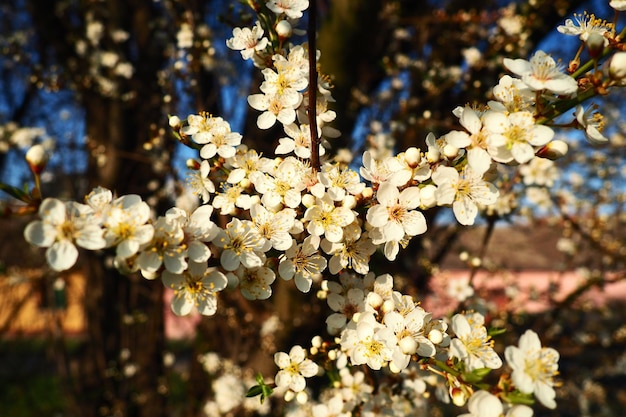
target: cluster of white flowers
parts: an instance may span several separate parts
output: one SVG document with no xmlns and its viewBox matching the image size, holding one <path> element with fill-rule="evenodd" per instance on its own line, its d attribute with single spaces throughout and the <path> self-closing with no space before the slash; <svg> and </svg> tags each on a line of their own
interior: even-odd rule
<svg viewBox="0 0 626 417">
<path fill-rule="evenodd" d="M 385 368 L 412 381 L 418 360 L 438 361 L 459 371 L 448 380 L 459 384 L 461 373 L 502 367 L 480 313 L 456 314 L 450 322 L 435 319 L 410 296 L 394 290 L 392 275 L 370 273 L 370 258 L 378 249 L 391 261 L 412 238 L 428 230 L 423 211 L 439 206 L 450 206 L 459 223 L 472 226 L 484 208 L 497 205 L 500 193 L 490 178 L 497 164 L 519 165 L 525 183 L 548 187 L 555 181 L 550 162 L 538 156 L 558 147 L 552 129 L 538 121 L 538 109 L 580 92 L 577 80 L 561 70 L 554 59 L 540 50 L 529 59 L 504 59 L 504 66 L 518 78 L 504 75 L 493 89 L 493 99 L 486 108 L 457 107 L 453 112 L 463 129 L 426 137 L 427 150 L 411 148 L 392 156 L 366 151 L 358 172 L 339 162 L 312 160 L 307 97 L 315 93 L 318 139 L 337 135 L 328 125 L 336 115 L 326 107 L 333 99 L 324 77 L 315 85 L 310 85 L 307 46 L 285 43 L 309 2 L 305 0 L 269 1 L 265 5 L 275 14 L 272 28 L 260 20 L 251 28 L 235 28 L 226 45 L 254 62 L 265 78 L 258 93 L 247 97 L 251 107 L 261 112 L 256 123 L 263 130 L 280 123 L 288 136 L 279 140 L 275 159 L 264 157 L 242 144 L 243 137 L 221 118 L 204 113 L 189 115 L 184 121 L 172 116 L 170 124 L 183 141 L 200 151 L 188 180 L 193 192 L 200 197 L 197 208 L 189 212 L 175 207 L 155 219 L 146 203 L 134 194 L 115 198 L 110 190 L 99 188 L 87 196 L 84 204 L 47 199 L 40 205 L 40 218 L 25 229 L 26 240 L 46 249 L 46 259 L 57 272 L 73 267 L 79 254 L 76 246 L 91 250 L 113 249 L 117 268 L 125 272 L 140 272 L 146 279 L 160 279 L 175 292 L 171 307 L 176 314 L 187 315 L 195 306 L 202 315 L 216 314 L 218 292 L 238 288 L 247 299 L 269 299 L 276 277 L 293 282 L 300 291 L 308 293 L 316 282 L 332 311 L 325 323 L 337 346 L 326 354 L 336 360 L 342 381 L 325 404 L 312 405 L 313 415 L 344 415 L 360 405 L 360 415 L 374 415 L 372 410 L 400 406 L 383 387 L 375 393 L 353 365 L 366 365 L 374 371 Z M 523 394 L 533 394 L 546 406 L 555 407 L 553 388 L 559 354 L 541 346 L 538 337 L 530 331 L 521 338 L 519 347 L 508 347 L 505 356 L 512 369 L 513 386 Z M 306 379 L 322 372 L 299 345 L 276 355 L 276 385 L 296 393 L 306 390 Z M 464 391 L 471 412 L 463 416 L 503 415 L 501 400 L 487 391 Z M 595 142 L 601 142 L 597 119 L 577 113 L 578 121 Z M 530 416 L 527 406 L 509 407 L 507 417 Z M 179 46 L 188 47 L 188 34 L 180 30 Z M 219 213 L 227 217 L 222 228 L 211 219 Z M 92 27 L 91 42 L 97 44 L 100 34 Z M 570 21 L 561 31 L 576 33 Z M 274 30 L 279 42 L 264 35 Z M 451 397 L 458 387 L 450 383 Z M 216 404 L 220 411 L 231 407 Z"/>
</svg>

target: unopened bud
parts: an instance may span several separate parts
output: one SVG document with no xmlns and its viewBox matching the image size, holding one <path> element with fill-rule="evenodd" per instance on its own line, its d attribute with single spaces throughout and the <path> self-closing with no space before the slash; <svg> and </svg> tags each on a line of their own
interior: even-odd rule
<svg viewBox="0 0 626 417">
<path fill-rule="evenodd" d="M 555 140 L 550 142 L 542 148 L 537 152 L 537 156 L 545 158 L 551 160 L 555 160 L 560 158 L 566 155 L 568 151 L 568 146 L 566 142 L 559 140 Z"/>
<path fill-rule="evenodd" d="M 439 161 L 441 156 L 440 153 L 437 149 L 431 148 L 426 153 L 426 157 L 429 163 L 435 163 Z"/>
<path fill-rule="evenodd" d="M 616 52 L 610 59 L 608 63 L 609 67 L 609 77 L 614 80 L 621 81 L 626 77 L 626 52 Z"/>
<path fill-rule="evenodd" d="M 284 39 L 289 38 L 292 34 L 293 33 L 292 26 L 289 22 L 285 20 L 282 20 L 276 24 L 276 32 L 279 37 L 279 38 Z"/>
<path fill-rule="evenodd" d="M 592 58 L 597 58 L 602 52 L 604 48 L 605 40 L 604 36 L 596 32 L 589 33 L 586 43 L 589 53 Z"/>
<path fill-rule="evenodd" d="M 420 201 L 423 208 L 431 208 L 435 206 L 437 202 L 435 194 L 437 187 L 434 185 L 430 184 L 425 186 L 420 189 Z"/>
<path fill-rule="evenodd" d="M 44 147 L 40 144 L 36 144 L 29 149 L 26 154 L 25 158 L 29 166 L 33 173 L 37 175 L 41 173 L 45 167 L 47 163 L 48 159 L 48 155 Z"/>
<path fill-rule="evenodd" d="M 352 195 L 346 195 L 342 203 L 342 206 L 347 208 L 349 209 L 353 209 L 356 207 L 357 203 L 357 199 Z"/>
<path fill-rule="evenodd" d="M 460 407 L 464 406 L 467 401 L 467 396 L 464 391 L 459 388 L 451 388 L 450 390 L 450 394 L 452 401 L 456 406 Z"/>
<path fill-rule="evenodd" d="M 404 157 L 406 162 L 411 168 L 415 168 L 419 165 L 421 158 L 420 150 L 415 147 L 409 147 L 405 152 Z"/>
<path fill-rule="evenodd" d="M 377 293 L 373 292 L 370 292 L 367 296 L 367 302 L 372 308 L 377 309 L 382 305 L 384 301 L 382 297 Z"/>
<path fill-rule="evenodd" d="M 400 340 L 398 344 L 402 352 L 403 353 L 407 355 L 411 355 L 417 352 L 418 344 L 416 340 L 412 337 L 408 336 L 406 336 Z"/>
<path fill-rule="evenodd" d="M 191 158 L 186 160 L 186 166 L 188 169 L 195 170 L 199 170 L 201 166 L 199 162 Z"/>
<path fill-rule="evenodd" d="M 179 117 L 174 115 L 175 116 L 170 116 L 168 120 L 169 126 L 173 128 L 177 128 L 180 127 L 181 123 L 181 121 Z"/>
<path fill-rule="evenodd" d="M 456 147 L 449 144 L 446 144 L 444 147 L 443 152 L 445 156 L 449 159 L 453 159 L 454 158 L 458 155 L 459 151 L 460 150 Z"/>
<path fill-rule="evenodd" d="M 316 199 L 313 195 L 309 194 L 306 194 L 302 196 L 302 204 L 307 208 L 313 207 L 315 205 Z"/>
<path fill-rule="evenodd" d="M 440 330 L 436 329 L 432 329 L 428 334 L 428 339 L 434 344 L 440 344 L 443 340 L 443 334 Z"/>
</svg>

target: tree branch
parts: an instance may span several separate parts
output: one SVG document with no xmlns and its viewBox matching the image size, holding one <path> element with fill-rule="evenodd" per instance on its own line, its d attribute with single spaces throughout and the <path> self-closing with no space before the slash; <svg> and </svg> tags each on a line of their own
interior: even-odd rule
<svg viewBox="0 0 626 417">
<path fill-rule="evenodd" d="M 320 163 L 319 146 L 320 142 L 317 130 L 316 114 L 317 102 L 316 96 L 317 90 L 317 73 L 316 50 L 316 0 L 310 0 L 308 27 L 308 38 L 309 78 L 308 101 L 308 116 L 311 140 L 311 166 L 316 173 L 320 170 Z"/>
</svg>

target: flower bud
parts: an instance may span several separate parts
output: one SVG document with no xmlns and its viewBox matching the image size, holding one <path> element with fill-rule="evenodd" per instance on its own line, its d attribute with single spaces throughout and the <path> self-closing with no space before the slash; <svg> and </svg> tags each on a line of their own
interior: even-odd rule
<svg viewBox="0 0 626 417">
<path fill-rule="evenodd" d="M 626 77 L 626 52 L 618 52 L 613 55 L 608 62 L 609 71 L 609 77 L 614 80 L 619 81 L 623 81 Z"/>
<path fill-rule="evenodd" d="M 409 147 L 405 152 L 404 157 L 406 162 L 411 168 L 415 168 L 419 165 L 421 158 L 420 150 L 415 147 Z"/>
<path fill-rule="evenodd" d="M 37 175 L 41 173 L 45 167 L 47 163 L 48 159 L 48 155 L 44 147 L 40 144 L 36 144 L 31 147 L 26 153 L 25 158 L 32 172 Z"/>
<path fill-rule="evenodd" d="M 440 344 L 443 340 L 443 334 L 440 330 L 436 329 L 432 329 L 428 334 L 428 339 L 434 344 Z"/>
<path fill-rule="evenodd" d="M 604 48 L 606 39 L 604 36 L 596 32 L 593 32 L 589 34 L 586 44 L 591 57 L 596 58 L 601 54 Z"/>
<path fill-rule="evenodd" d="M 537 156 L 552 160 L 558 159 L 566 155 L 568 151 L 568 146 L 566 142 L 559 140 L 553 140 L 546 145 L 537 152 Z"/>
<path fill-rule="evenodd" d="M 347 208 L 349 209 L 353 209 L 356 207 L 357 203 L 357 199 L 352 195 L 346 195 L 342 203 L 342 206 Z"/>
<path fill-rule="evenodd" d="M 437 202 L 435 194 L 437 187 L 431 184 L 425 186 L 420 189 L 420 201 L 423 208 L 431 208 L 435 206 Z"/>
<path fill-rule="evenodd" d="M 170 116 L 168 120 L 169 126 L 173 128 L 177 128 L 180 127 L 181 123 L 181 121 L 179 117 L 174 115 L 175 116 Z"/>
<path fill-rule="evenodd" d="M 293 30 L 291 25 L 288 21 L 284 20 L 281 20 L 281 21 L 277 23 L 275 28 L 276 32 L 280 39 L 284 39 L 289 38 L 292 34 Z"/>
<path fill-rule="evenodd" d="M 435 163 L 439 161 L 441 156 L 439 151 L 434 148 L 430 148 L 426 153 L 426 157 L 429 163 Z"/>
<path fill-rule="evenodd" d="M 450 396 L 452 400 L 453 404 L 454 404 L 459 407 L 460 407 L 464 406 L 467 401 L 467 396 L 465 392 L 459 388 L 456 387 L 452 388 L 451 386 L 450 391 Z"/>
<path fill-rule="evenodd" d="M 407 355 L 411 355 L 417 352 L 418 344 L 416 340 L 412 337 L 408 336 L 406 336 L 400 340 L 398 344 L 402 352 L 403 353 Z"/>
<path fill-rule="evenodd" d="M 454 158 L 458 155 L 459 151 L 460 150 L 456 147 L 449 144 L 446 144 L 444 147 L 443 152 L 445 156 L 449 159 L 453 159 Z"/>
<path fill-rule="evenodd" d="M 307 208 L 313 207 L 315 204 L 316 200 L 314 196 L 310 194 L 306 194 L 302 196 L 302 204 Z"/>
</svg>

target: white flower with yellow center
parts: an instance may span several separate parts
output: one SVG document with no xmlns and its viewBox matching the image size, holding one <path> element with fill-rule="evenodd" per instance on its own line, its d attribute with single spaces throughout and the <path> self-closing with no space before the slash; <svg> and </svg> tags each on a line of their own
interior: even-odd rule
<svg viewBox="0 0 626 417">
<path fill-rule="evenodd" d="M 273 248 L 277 250 L 284 251 L 290 248 L 292 244 L 292 238 L 289 233 L 290 229 L 294 226 L 296 214 L 294 210 L 290 209 L 284 209 L 275 213 L 268 211 L 262 204 L 254 204 L 250 209 L 250 214 L 254 225 L 264 239 L 264 246 L 263 251 L 267 251 Z"/>
<path fill-rule="evenodd" d="M 549 408 L 553 409 L 556 407 L 554 386 L 555 384 L 554 378 L 558 375 L 558 367 L 559 353 L 554 349 L 541 346 L 541 342 L 537 334 L 531 330 L 527 330 L 520 338 L 518 347 L 514 346 L 508 346 L 505 350 L 505 357 L 509 366 L 513 369 L 512 378 L 513 384 L 522 392 L 528 394 L 533 393 L 542 404 Z"/>
<path fill-rule="evenodd" d="M 557 26 L 557 30 L 561 33 L 573 36 L 578 36 L 581 41 L 586 42 L 591 34 L 596 34 L 602 36 L 604 40 L 604 46 L 608 45 L 608 38 L 604 38 L 604 33 L 614 31 L 613 24 L 601 19 L 597 18 L 594 14 L 590 14 L 585 11 L 581 14 L 574 14 L 574 19 L 567 19 L 564 25 Z"/>
<path fill-rule="evenodd" d="M 459 223 L 465 225 L 473 225 L 478 212 L 478 205 L 489 205 L 494 204 L 497 200 L 499 193 L 494 185 L 483 180 L 481 175 L 474 173 L 468 166 L 460 173 L 451 167 L 439 166 L 431 177 L 438 187 L 435 193 L 438 205 L 445 205 L 452 204 L 453 211 L 456 218 Z"/>
<path fill-rule="evenodd" d="M 584 128 L 586 137 L 589 142 L 595 145 L 599 145 L 607 143 L 610 140 L 602 133 L 605 126 L 605 121 L 603 115 L 597 111 L 597 105 L 593 105 L 585 110 L 580 104 L 576 108 L 575 115 L 578 122 L 582 128 Z"/>
<path fill-rule="evenodd" d="M 274 358 L 275 363 L 280 369 L 276 375 L 275 380 L 277 387 L 282 388 L 287 388 L 295 392 L 303 391 L 306 387 L 306 383 L 305 378 L 309 378 L 315 376 L 318 371 L 318 365 L 314 362 L 308 359 L 306 350 L 297 345 L 291 348 L 289 354 L 282 352 L 275 353 Z"/>
<path fill-rule="evenodd" d="M 297 125 L 296 123 L 284 126 L 284 130 L 288 137 L 279 138 L 279 143 L 274 152 L 279 155 L 286 154 L 294 152 L 297 157 L 304 159 L 309 159 L 311 156 L 311 132 L 308 124 Z M 325 149 L 320 143 L 319 148 L 319 155 L 321 156 L 325 154 Z"/>
<path fill-rule="evenodd" d="M 154 235 L 151 241 L 142 248 L 136 260 L 136 264 L 141 270 L 142 274 L 145 278 L 152 279 L 156 278 L 155 274 L 163 265 L 169 272 L 181 274 L 187 267 L 187 246 L 184 240 L 184 232 L 179 222 L 175 219 L 165 217 L 161 217 L 154 223 Z"/>
<path fill-rule="evenodd" d="M 293 279 L 298 290 L 305 293 L 309 291 L 311 287 L 313 279 L 321 274 L 326 269 L 327 263 L 326 259 L 320 255 L 318 250 L 319 244 L 319 238 L 311 236 L 307 236 L 302 244 L 297 244 L 295 240 L 292 240 L 292 246 L 281 256 L 278 271 L 282 279 L 287 280 Z"/>
<path fill-rule="evenodd" d="M 252 29 L 246 27 L 242 28 L 233 28 L 233 37 L 226 41 L 226 46 L 233 50 L 239 50 L 243 59 L 247 60 L 253 57 L 255 53 L 263 51 L 269 42 L 267 38 L 263 36 L 264 32 L 259 22 L 257 21 Z"/>
<path fill-rule="evenodd" d="M 254 150 L 247 150 L 242 152 L 241 146 L 238 153 L 233 158 L 229 160 L 232 165 L 232 169 L 228 176 L 227 181 L 230 184 L 239 184 L 245 180 L 249 180 L 255 176 L 270 171 L 273 165 L 273 161 L 267 158 L 261 156 Z"/>
<path fill-rule="evenodd" d="M 295 208 L 300 205 L 302 196 L 301 193 L 305 186 L 303 182 L 303 177 L 305 170 L 303 165 L 295 158 L 289 157 L 284 160 L 269 174 L 255 176 L 252 180 L 256 190 L 262 195 L 261 200 L 264 206 L 270 209 L 280 209 L 281 204 L 290 208 Z"/>
<path fill-rule="evenodd" d="M 247 268 L 241 265 L 237 269 L 229 274 L 229 280 L 237 283 L 242 294 L 247 300 L 267 300 L 272 294 L 271 284 L 275 281 L 276 276 L 273 270 L 264 266 L 253 267 Z"/>
<path fill-rule="evenodd" d="M 210 258 L 211 252 L 206 243 L 210 242 L 219 234 L 220 228 L 210 219 L 213 212 L 213 207 L 209 205 L 203 205 L 195 209 L 191 214 L 177 207 L 169 209 L 166 213 L 166 216 L 178 222 L 182 228 L 184 233 L 184 241 L 187 246 L 187 252 L 190 261 L 197 262 L 205 262 Z"/>
<path fill-rule="evenodd" d="M 525 111 L 508 114 L 497 112 L 489 112 L 483 116 L 483 120 L 484 126 L 489 132 L 487 140 L 488 145 L 492 149 L 490 152 L 494 160 L 505 163 L 510 162 L 514 160 L 521 164 L 530 161 L 535 155 L 535 147 L 540 147 L 545 145 L 552 140 L 554 136 L 554 132 L 550 127 L 536 124 L 532 113 Z"/>
<path fill-rule="evenodd" d="M 358 365 L 367 364 L 372 370 L 379 370 L 393 358 L 393 350 L 396 338 L 392 330 L 377 322 L 373 313 L 363 313 L 359 315 L 358 323 L 350 322 L 347 328 L 342 332 L 341 342 L 342 350 L 346 351 L 353 365 Z"/>
<path fill-rule="evenodd" d="M 369 263 L 371 255 L 375 252 L 376 247 L 366 233 L 361 234 L 361 227 L 355 222 L 344 228 L 344 238 L 339 242 L 331 242 L 326 239 L 322 239 L 321 246 L 325 253 L 332 255 L 329 264 L 329 270 L 332 274 L 336 274 L 345 269 L 351 269 L 360 274 L 364 275 L 369 272 Z"/>
<path fill-rule="evenodd" d="M 39 247 L 47 248 L 46 253 L 46 259 L 51 268 L 57 271 L 67 270 L 75 264 L 78 257 L 78 251 L 75 245 L 91 250 L 96 250 L 104 248 L 106 243 L 103 235 L 103 231 L 98 224 L 96 219 L 91 216 L 92 210 L 89 206 L 76 203 L 64 203 L 57 199 L 47 198 L 41 204 L 39 208 L 39 214 L 42 220 L 37 220 L 28 224 L 24 231 L 24 237 L 30 243 Z"/>
<path fill-rule="evenodd" d="M 345 169 L 341 170 L 338 166 L 334 165 L 326 164 L 318 175 L 319 181 L 327 188 L 327 192 L 333 201 L 343 201 L 347 194 L 356 195 L 362 192 L 365 187 L 365 184 L 361 182 L 358 174 L 354 171 L 350 169 Z"/>
<path fill-rule="evenodd" d="M 424 215 L 415 209 L 420 205 L 419 188 L 415 187 L 407 187 L 401 193 L 396 186 L 389 183 L 382 183 L 378 189 L 376 197 L 379 204 L 369 207 L 366 217 L 368 223 L 372 226 L 382 229 L 382 233 L 384 237 L 384 241 L 401 241 L 405 235 L 414 236 L 424 233 L 426 230 L 426 223 Z"/>
<path fill-rule="evenodd" d="M 209 177 L 211 167 L 209 161 L 203 159 L 198 169 L 190 170 L 187 176 L 187 183 L 190 188 L 192 193 L 200 197 L 203 203 L 207 203 L 210 199 L 211 194 L 215 193 L 215 185 Z"/>
<path fill-rule="evenodd" d="M 235 271 L 241 264 L 246 268 L 258 267 L 264 264 L 265 256 L 263 252 L 264 242 L 258 231 L 250 221 L 233 218 L 212 242 L 222 250 L 220 261 L 225 270 L 230 271 Z"/>
<path fill-rule="evenodd" d="M 314 236 L 319 236 L 324 235 L 329 242 L 338 242 L 342 240 L 343 236 L 343 228 L 352 223 L 355 219 L 355 215 L 353 211 L 343 206 L 336 207 L 334 201 L 326 194 L 321 198 L 316 198 L 316 203 L 305 211 L 304 219 L 308 222 L 307 231 Z"/>
<path fill-rule="evenodd" d="M 171 302 L 172 311 L 177 315 L 182 316 L 188 315 L 195 306 L 202 315 L 209 316 L 215 314 L 217 307 L 217 302 L 216 293 L 226 288 L 228 282 L 226 276 L 222 273 L 215 269 L 207 269 L 206 263 L 202 263 L 190 262 L 187 270 L 180 274 L 175 274 L 165 270 L 162 275 L 163 284 L 168 288 L 174 289 L 174 296 Z"/>
<path fill-rule="evenodd" d="M 107 247 L 111 247 L 116 246 L 116 256 L 122 259 L 126 259 L 136 254 L 142 245 L 148 244 L 152 239 L 154 235 L 154 229 L 152 225 L 146 223 L 150 220 L 151 214 L 150 207 L 137 195 L 125 195 L 115 200 L 111 205 L 104 213 L 104 220 L 103 224 L 105 231 L 104 236 L 107 242 Z"/>
<path fill-rule="evenodd" d="M 482 368 L 499 369 L 502 365 L 502 361 L 493 348 L 493 342 L 488 334 L 484 324 L 484 317 L 478 313 L 471 313 L 467 314 L 456 314 L 452 319 L 452 329 L 457 336 L 451 340 L 450 356 L 457 358 L 465 363 L 467 371 L 471 371 Z"/>
<path fill-rule="evenodd" d="M 541 91 L 546 90 L 556 94 L 565 95 L 575 94 L 578 89 L 578 84 L 576 80 L 563 72 L 554 59 L 542 50 L 536 52 L 530 60 L 504 58 L 504 66 L 513 73 L 521 77 L 521 80 L 534 91 Z"/>
</svg>

